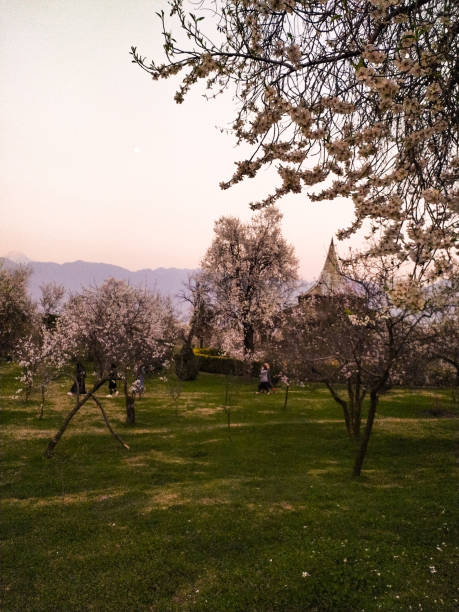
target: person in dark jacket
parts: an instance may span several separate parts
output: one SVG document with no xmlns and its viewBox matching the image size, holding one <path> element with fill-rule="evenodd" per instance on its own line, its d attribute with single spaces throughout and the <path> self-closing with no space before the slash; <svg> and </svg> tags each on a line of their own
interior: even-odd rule
<svg viewBox="0 0 459 612">
<path fill-rule="evenodd" d="M 78 394 L 86 393 L 85 384 L 85 371 L 81 363 L 82 362 L 77 362 L 76 366 L 75 375 L 75 379 L 73 384 L 68 394 L 75 394 L 80 393 Z"/>
<path fill-rule="evenodd" d="M 117 386 L 116 379 L 117 381 L 116 368 L 116 364 L 111 363 L 111 370 L 108 383 L 109 393 L 110 396 L 118 395 Z"/>
</svg>

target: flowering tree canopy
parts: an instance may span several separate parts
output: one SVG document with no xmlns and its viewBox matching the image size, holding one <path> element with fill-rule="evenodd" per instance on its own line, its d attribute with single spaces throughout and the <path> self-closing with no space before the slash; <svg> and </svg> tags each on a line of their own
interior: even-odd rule
<svg viewBox="0 0 459 612">
<path fill-rule="evenodd" d="M 25 388 L 26 399 L 29 397 L 34 388 L 40 387 L 42 397 L 40 413 L 42 419 L 44 406 L 46 389 L 51 381 L 61 374 L 70 361 L 72 352 L 65 333 L 60 329 L 56 331 L 54 325 L 50 326 L 48 320 L 38 326 L 27 336 L 20 338 L 15 348 L 15 358 L 22 369 L 21 381 Z"/>
<path fill-rule="evenodd" d="M 27 292 L 27 284 L 31 271 L 28 267 L 20 266 L 15 268 L 9 269 L 0 264 L 0 357 L 5 357 L 12 354 L 17 341 L 31 331 L 34 322 L 35 308 Z"/>
<path fill-rule="evenodd" d="M 94 361 L 97 372 L 100 377 L 106 377 L 110 375 L 114 362 L 118 371 L 127 376 L 134 375 L 135 368 L 140 364 L 148 366 L 162 361 L 170 349 L 170 344 L 167 339 L 168 330 L 172 325 L 173 318 L 169 303 L 163 298 L 145 290 L 130 286 L 127 282 L 110 278 L 99 287 L 85 289 L 79 294 L 70 299 L 62 315 L 62 325 L 66 328 L 75 348 L 76 358 L 90 354 Z"/>
<path fill-rule="evenodd" d="M 459 169 L 457 143 L 458 97 L 457 43 L 459 39 L 458 6 L 453 0 L 216 0 L 200 3 L 197 15 L 184 9 L 183 0 L 170 0 L 171 16 L 182 39 L 178 42 L 170 30 L 164 12 L 158 13 L 163 25 L 165 63 L 149 62 L 132 47 L 133 60 L 156 79 L 183 74 L 175 99 L 180 104 L 192 85 L 203 79 L 211 96 L 229 89 L 235 93 L 235 115 L 231 125 L 238 142 L 245 142 L 253 147 L 251 157 L 237 163 L 233 177 L 220 185 L 225 189 L 247 177 L 252 177 L 267 164 L 276 163 L 282 184 L 264 199 L 252 204 L 253 209 L 272 204 L 286 194 L 310 188 L 308 195 L 312 201 L 328 200 L 341 196 L 352 198 L 355 205 L 355 221 L 338 235 L 346 238 L 368 221 L 369 231 L 381 237 L 372 252 L 393 253 L 426 266 L 435 260 L 441 272 L 449 258 L 457 212 L 458 192 L 454 185 Z"/>
<path fill-rule="evenodd" d="M 201 263 L 203 274 L 208 282 L 213 301 L 217 325 L 222 329 L 232 330 L 238 336 L 240 345 L 245 355 L 253 354 L 255 347 L 255 332 L 262 333 L 268 331 L 274 317 L 284 306 L 296 282 L 298 262 L 293 249 L 281 235 L 280 223 L 282 216 L 275 208 L 269 208 L 254 215 L 250 223 L 245 224 L 235 217 L 221 217 L 215 224 L 215 237 Z"/>
</svg>

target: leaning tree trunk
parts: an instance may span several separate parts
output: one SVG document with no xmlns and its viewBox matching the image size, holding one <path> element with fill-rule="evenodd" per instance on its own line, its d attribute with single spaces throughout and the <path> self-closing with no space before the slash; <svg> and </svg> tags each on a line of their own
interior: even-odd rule
<svg viewBox="0 0 459 612">
<path fill-rule="evenodd" d="M 346 430 L 350 438 L 353 439 L 353 436 L 351 422 L 351 417 L 349 411 L 347 402 L 340 397 L 336 392 L 332 385 L 330 384 L 328 380 L 322 380 L 330 392 L 334 400 L 342 407 Z"/>
<path fill-rule="evenodd" d="M 130 449 L 129 445 L 126 444 L 112 428 L 107 416 L 100 401 L 94 396 L 92 398 L 101 411 L 104 421 L 107 427 L 112 435 L 124 448 L 128 450 Z"/>
<path fill-rule="evenodd" d="M 93 387 L 82 399 L 78 399 L 75 406 L 68 414 L 64 422 L 53 438 L 50 441 L 44 454 L 45 458 L 51 458 L 53 454 L 55 446 L 56 446 L 66 429 L 72 419 L 79 410 L 93 395 L 106 381 L 106 379 L 97 382 Z"/>
<path fill-rule="evenodd" d="M 372 391 L 370 395 L 370 405 L 365 428 L 363 437 L 355 461 L 353 471 L 353 476 L 360 476 L 363 463 L 366 455 L 368 444 L 372 429 L 377 406 L 379 398 L 377 391 Z"/>
<path fill-rule="evenodd" d="M 124 382 L 125 404 L 126 410 L 126 424 L 131 425 L 135 425 L 135 395 L 131 395 L 128 390 L 128 384 L 126 379 Z"/>
</svg>

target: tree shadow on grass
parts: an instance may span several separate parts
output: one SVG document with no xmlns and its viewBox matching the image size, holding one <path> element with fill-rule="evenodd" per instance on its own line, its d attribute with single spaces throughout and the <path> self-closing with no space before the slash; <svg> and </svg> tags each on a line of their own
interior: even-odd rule
<svg viewBox="0 0 459 612">
<path fill-rule="evenodd" d="M 2 491 L 4 497 L 19 499 L 58 499 L 64 490 L 69 502 L 80 494 L 93 498 L 109 491 L 140 493 L 147 490 L 149 498 L 160 495 L 157 489 L 162 488 L 172 495 L 196 500 L 201 495 L 231 501 L 231 490 L 239 491 L 234 497 L 247 500 L 252 496 L 282 501 L 295 483 L 300 497 L 305 486 L 315 481 L 335 487 L 349 484 L 352 462 L 355 448 L 344 433 L 342 424 L 306 422 L 302 424 L 249 424 L 236 428 L 230 441 L 223 427 L 217 426 L 190 432 L 176 429 L 173 435 L 166 429 L 161 433 L 138 433 L 135 428 L 123 434 L 131 447 L 131 452 L 119 448 L 103 427 L 79 434 L 75 427 L 61 442 L 52 460 L 43 459 L 44 439 L 15 440 L 7 452 L 16 467 L 5 475 Z M 375 429 L 361 483 L 374 486 L 396 486 L 402 475 L 422 471 L 425 467 L 419 464 L 419 457 L 429 458 L 430 464 L 441 465 L 444 470 L 444 457 L 452 456 L 453 444 L 449 438 L 439 438 L 433 433 L 419 437 L 396 435 Z"/>
</svg>

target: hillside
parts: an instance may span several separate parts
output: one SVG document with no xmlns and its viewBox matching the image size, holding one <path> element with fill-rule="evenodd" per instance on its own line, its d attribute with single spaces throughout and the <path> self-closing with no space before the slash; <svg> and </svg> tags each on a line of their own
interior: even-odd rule
<svg viewBox="0 0 459 612">
<path fill-rule="evenodd" d="M 26 261 L 26 265 L 31 268 L 32 272 L 29 283 L 29 291 L 32 299 L 39 300 L 41 293 L 39 287 L 45 283 L 54 282 L 64 286 L 68 294 L 80 291 L 84 287 L 100 285 L 104 280 L 110 277 L 126 281 L 135 286 L 145 287 L 149 289 L 171 297 L 178 306 L 177 294 L 183 289 L 183 284 L 187 278 L 194 270 L 190 269 L 166 268 L 146 269 L 131 271 L 125 268 L 109 264 L 86 262 L 80 260 L 62 264 L 24 260 L 17 262 L 7 258 L 0 258 L 4 265 L 8 267 L 13 267 Z"/>
</svg>

